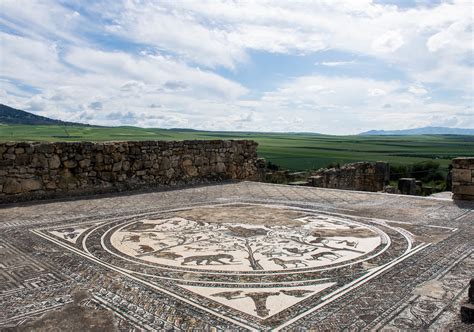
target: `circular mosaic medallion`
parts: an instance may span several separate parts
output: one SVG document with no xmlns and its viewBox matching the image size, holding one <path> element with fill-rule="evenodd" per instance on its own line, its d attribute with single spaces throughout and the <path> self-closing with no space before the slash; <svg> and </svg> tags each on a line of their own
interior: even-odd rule
<svg viewBox="0 0 474 332">
<path fill-rule="evenodd" d="M 123 255 L 149 263 L 154 263 L 172 268 L 200 270 L 239 272 L 254 271 L 285 271 L 291 269 L 307 269 L 338 264 L 367 256 L 382 244 L 384 235 L 380 230 L 352 222 L 339 217 L 318 215 L 302 216 L 286 211 L 287 216 L 293 214 L 297 218 L 282 220 L 278 224 L 249 222 L 240 218 L 231 221 L 221 220 L 196 220 L 190 215 L 130 222 L 115 230 L 110 236 L 111 245 Z"/>
<path fill-rule="evenodd" d="M 256 282 L 298 282 L 320 278 L 331 278 L 362 273 L 368 269 L 387 263 L 404 253 L 410 245 L 409 239 L 397 230 L 386 225 L 372 222 L 368 219 L 324 213 L 292 207 L 252 204 L 231 204 L 189 208 L 164 212 L 157 214 L 123 219 L 102 224 L 88 233 L 83 240 L 84 249 L 101 261 L 139 274 L 153 277 L 200 282 L 225 283 Z"/>
</svg>

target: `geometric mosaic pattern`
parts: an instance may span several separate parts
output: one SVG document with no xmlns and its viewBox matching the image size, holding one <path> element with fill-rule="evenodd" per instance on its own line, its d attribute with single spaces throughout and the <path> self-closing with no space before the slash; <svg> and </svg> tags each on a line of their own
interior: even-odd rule
<svg viewBox="0 0 474 332">
<path fill-rule="evenodd" d="M 302 329 L 409 329 L 466 328 L 459 320 L 456 304 L 461 302 L 474 269 L 473 226 L 474 221 L 473 204 L 444 200 L 243 182 L 162 192 L 44 204 L 44 210 L 28 207 L 16 208 L 17 218 L 25 218 L 25 228 L 13 217 L 6 221 L 0 242 L 0 293 L 2 301 L 14 301 L 13 307 L 1 313 L 0 326 L 11 327 L 29 323 L 47 311 L 71 302 L 71 289 L 89 289 L 89 305 L 113 311 L 119 329 L 127 330 L 135 328 L 149 330 L 172 329 L 182 330 L 195 329 L 287 330 Z M 46 303 L 40 311 L 38 302 L 26 299 L 29 294 Z"/>
<path fill-rule="evenodd" d="M 40 263 L 31 258 L 12 246 L 12 245 L 0 240 L 0 293 L 2 296 L 15 293 L 24 289 L 36 289 L 53 285 L 54 285 L 65 280 L 45 267 Z"/>
</svg>

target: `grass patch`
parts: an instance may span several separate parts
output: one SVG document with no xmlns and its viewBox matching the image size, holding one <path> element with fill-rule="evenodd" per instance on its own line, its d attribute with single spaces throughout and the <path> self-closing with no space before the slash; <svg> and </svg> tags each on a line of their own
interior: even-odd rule
<svg viewBox="0 0 474 332">
<path fill-rule="evenodd" d="M 318 169 L 332 163 L 342 165 L 348 163 L 362 161 L 385 161 L 393 165 L 409 165 L 434 160 L 439 163 L 441 172 L 446 172 L 452 158 L 459 156 L 474 156 L 474 140 L 472 136 L 438 135 L 408 136 L 338 136 L 311 134 L 287 133 L 216 132 L 196 131 L 175 129 L 171 130 L 161 129 L 129 127 L 94 127 L 68 126 L 66 134 L 63 127 L 54 125 L 0 125 L 0 141 L 40 141 L 44 142 L 63 141 L 98 141 L 139 140 L 166 140 L 251 139 L 259 143 L 258 151 L 260 156 L 283 168 L 294 170 Z"/>
</svg>

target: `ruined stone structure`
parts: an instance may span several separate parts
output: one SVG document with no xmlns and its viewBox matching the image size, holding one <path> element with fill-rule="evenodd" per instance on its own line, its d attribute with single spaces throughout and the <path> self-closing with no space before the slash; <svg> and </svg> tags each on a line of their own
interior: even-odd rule
<svg viewBox="0 0 474 332">
<path fill-rule="evenodd" d="M 338 168 L 322 169 L 317 171 L 308 179 L 309 185 L 317 187 L 352 190 L 367 191 L 377 192 L 383 190 L 385 184 L 387 184 L 389 180 L 389 165 L 385 162 L 359 162 L 357 163 L 348 164 Z"/>
<path fill-rule="evenodd" d="M 61 196 L 75 194 L 86 194 L 124 190 L 138 188 L 201 183 L 229 179 L 242 179 L 255 180 L 259 178 L 256 148 L 258 144 L 252 141 L 230 141 L 215 140 L 211 141 L 158 141 L 91 143 L 87 142 L 75 143 L 0 143 L 0 202 Z"/>
<path fill-rule="evenodd" d="M 452 163 L 453 167 L 452 172 L 452 184 L 453 198 L 461 200 L 474 200 L 474 157 L 461 157 L 453 159 Z"/>
<path fill-rule="evenodd" d="M 416 182 L 417 182 L 415 178 L 400 178 L 398 181 L 398 189 L 402 195 L 416 195 L 417 191 L 417 186 Z"/>
</svg>

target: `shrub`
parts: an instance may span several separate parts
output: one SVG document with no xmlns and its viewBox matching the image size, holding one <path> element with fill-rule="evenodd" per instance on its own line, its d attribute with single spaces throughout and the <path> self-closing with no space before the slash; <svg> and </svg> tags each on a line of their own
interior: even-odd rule
<svg viewBox="0 0 474 332">
<path fill-rule="evenodd" d="M 445 179 L 442 173 L 439 169 L 441 165 L 437 162 L 433 161 L 422 162 L 413 164 L 412 169 L 412 177 L 419 179 L 424 182 L 437 181 Z"/>
<path fill-rule="evenodd" d="M 279 167 L 278 165 L 273 163 L 270 161 L 268 161 L 266 167 L 268 170 L 277 171 L 280 169 L 280 165 Z"/>
</svg>

